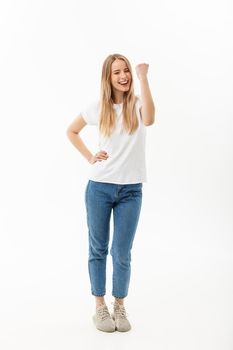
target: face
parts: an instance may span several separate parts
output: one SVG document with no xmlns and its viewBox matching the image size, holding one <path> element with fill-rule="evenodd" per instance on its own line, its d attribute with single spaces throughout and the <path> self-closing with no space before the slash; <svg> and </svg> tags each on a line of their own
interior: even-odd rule
<svg viewBox="0 0 233 350">
<path fill-rule="evenodd" d="M 119 94 L 119 93 L 123 92 L 123 93 L 129 90 L 132 78 L 129 70 L 127 65 L 124 60 L 118 59 L 117 59 L 112 63 L 111 72 L 111 83 L 113 91 L 114 92 Z"/>
</svg>

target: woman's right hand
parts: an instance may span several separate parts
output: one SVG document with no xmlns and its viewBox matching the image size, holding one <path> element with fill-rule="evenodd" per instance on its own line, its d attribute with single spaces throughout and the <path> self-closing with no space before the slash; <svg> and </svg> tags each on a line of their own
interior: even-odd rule
<svg viewBox="0 0 233 350">
<path fill-rule="evenodd" d="M 109 156 L 108 155 L 106 151 L 101 150 L 101 151 L 98 152 L 93 156 L 89 159 L 89 163 L 92 164 L 93 164 L 97 161 L 107 160 Z"/>
</svg>

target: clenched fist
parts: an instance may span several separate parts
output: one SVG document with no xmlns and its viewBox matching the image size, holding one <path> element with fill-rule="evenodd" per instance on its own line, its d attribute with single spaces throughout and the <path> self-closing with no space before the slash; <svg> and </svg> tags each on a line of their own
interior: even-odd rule
<svg viewBox="0 0 233 350">
<path fill-rule="evenodd" d="M 135 69 L 139 80 L 145 79 L 147 77 L 148 67 L 149 69 L 149 64 L 143 63 L 139 64 L 135 67 Z"/>
</svg>

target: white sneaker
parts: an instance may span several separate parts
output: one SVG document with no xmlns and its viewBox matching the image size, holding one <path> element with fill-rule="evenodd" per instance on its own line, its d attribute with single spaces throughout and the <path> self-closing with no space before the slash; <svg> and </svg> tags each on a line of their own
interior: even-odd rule
<svg viewBox="0 0 233 350">
<path fill-rule="evenodd" d="M 121 305 L 115 302 L 116 303 L 111 303 L 114 305 L 114 309 L 112 315 L 112 317 L 115 322 L 116 330 L 122 332 L 130 331 L 131 327 L 129 320 L 128 322 L 127 315 L 124 305 Z"/>
<path fill-rule="evenodd" d="M 97 314 L 93 315 L 93 320 L 97 329 L 106 332 L 114 332 L 115 330 L 115 323 L 111 317 L 110 312 L 109 314 L 108 308 L 106 304 L 102 304 L 96 308 L 96 313 Z"/>
</svg>

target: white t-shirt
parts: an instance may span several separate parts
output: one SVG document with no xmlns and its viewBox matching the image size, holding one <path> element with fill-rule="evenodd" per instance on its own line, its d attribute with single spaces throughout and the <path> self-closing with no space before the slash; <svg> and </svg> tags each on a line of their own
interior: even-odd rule
<svg viewBox="0 0 233 350">
<path fill-rule="evenodd" d="M 96 101 L 90 104 L 86 109 L 80 113 L 87 124 L 96 126 L 99 134 L 99 150 L 94 153 L 103 150 L 107 152 L 109 156 L 107 160 L 98 161 L 94 164 L 90 164 L 90 170 L 89 179 L 94 181 L 121 184 L 132 184 L 136 183 L 147 182 L 145 152 L 146 128 L 141 119 L 139 108 L 141 107 L 141 100 L 139 96 L 137 96 L 136 107 L 136 112 L 138 119 L 139 125 L 135 132 L 130 135 L 125 131 L 123 130 L 122 117 L 122 112 L 123 104 L 114 104 L 113 106 L 116 112 L 116 125 L 110 137 L 104 137 L 99 131 L 99 125 L 100 101 Z"/>
</svg>

